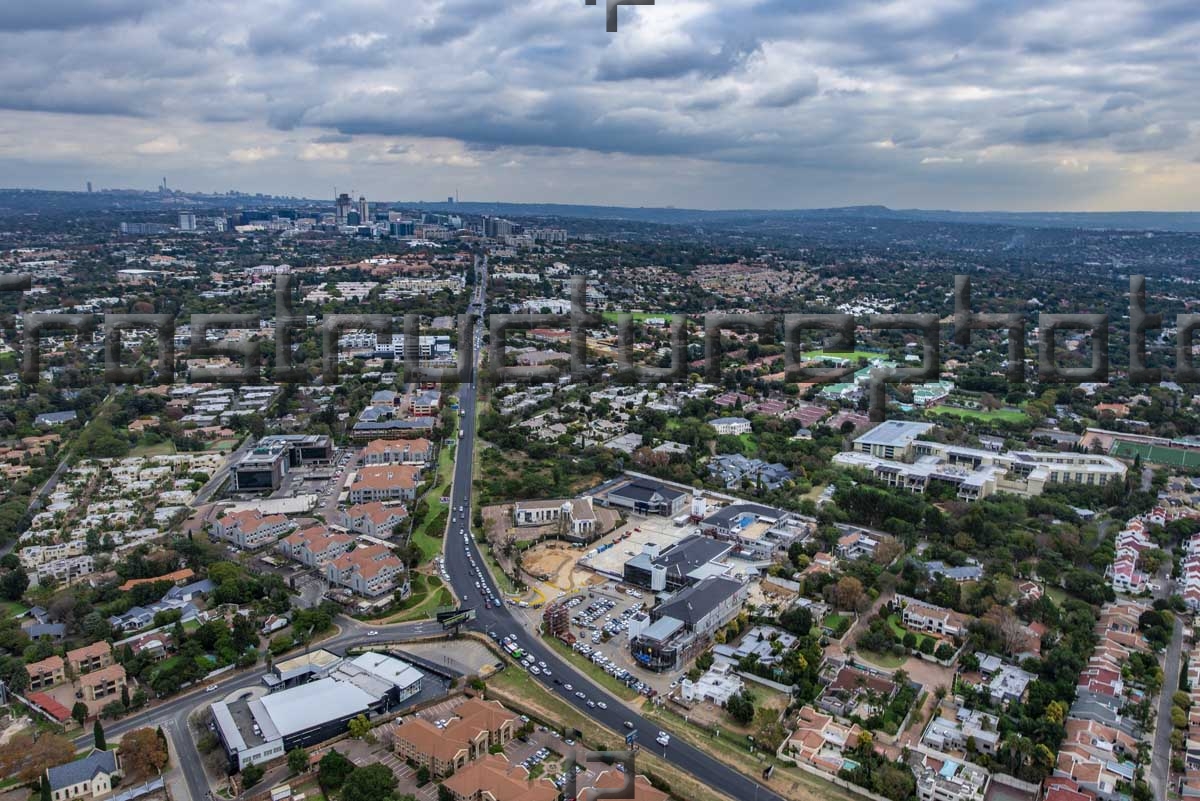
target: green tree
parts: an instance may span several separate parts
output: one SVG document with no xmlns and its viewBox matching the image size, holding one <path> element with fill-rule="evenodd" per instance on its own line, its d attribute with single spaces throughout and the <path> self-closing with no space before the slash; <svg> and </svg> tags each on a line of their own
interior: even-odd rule
<svg viewBox="0 0 1200 801">
<path fill-rule="evenodd" d="M 102 751 L 107 750 L 105 736 L 102 724 L 98 718 L 94 723 L 93 729 L 94 743 L 95 748 Z"/>
<path fill-rule="evenodd" d="M 431 775 L 429 768 L 425 765 L 421 765 L 416 772 L 416 781 L 418 786 L 422 786 L 430 781 Z"/>
<path fill-rule="evenodd" d="M 295 748 L 287 753 L 287 763 L 289 768 L 293 773 L 298 774 L 305 772 L 307 770 L 309 762 L 309 754 L 302 748 Z"/>
<path fill-rule="evenodd" d="M 730 697 L 726 703 L 726 711 L 736 720 L 744 726 L 754 720 L 755 713 L 754 696 L 748 691 L 744 689 L 742 691 Z"/>
<path fill-rule="evenodd" d="M 28 575 L 23 568 L 18 568 L 5 572 L 0 578 L 0 597 L 10 601 L 19 601 L 28 587 L 30 582 Z"/>
<path fill-rule="evenodd" d="M 355 770 L 345 781 L 342 791 L 342 801 L 394 801 L 397 780 L 391 769 L 381 764 L 371 764 Z"/>
<path fill-rule="evenodd" d="M 355 765 L 337 750 L 331 750 L 321 759 L 318 765 L 318 779 L 322 787 L 327 790 L 336 790 L 342 787 L 345 781 L 355 769 Z"/>
<path fill-rule="evenodd" d="M 247 788 L 251 787 L 258 783 L 263 778 L 264 770 L 259 764 L 251 764 L 243 768 L 241 772 L 243 786 Z"/>
<path fill-rule="evenodd" d="M 71 714 L 78 724 L 82 726 L 88 716 L 88 707 L 82 701 L 78 701 L 73 705 Z"/>
<path fill-rule="evenodd" d="M 438 801 L 454 801 L 454 794 L 443 784 L 439 783 L 437 786 L 438 794 Z"/>
<path fill-rule="evenodd" d="M 371 724 L 365 715 L 361 714 L 350 720 L 348 730 L 351 737 L 357 739 L 362 739 L 370 733 L 371 729 Z"/>
<path fill-rule="evenodd" d="M 41 781 L 40 796 L 40 801 L 52 801 L 51 789 L 48 775 L 44 775 Z"/>
</svg>

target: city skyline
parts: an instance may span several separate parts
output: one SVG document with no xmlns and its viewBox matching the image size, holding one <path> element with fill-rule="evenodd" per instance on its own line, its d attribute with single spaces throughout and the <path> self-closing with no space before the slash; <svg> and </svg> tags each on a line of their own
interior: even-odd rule
<svg viewBox="0 0 1200 801">
<path fill-rule="evenodd" d="M 620 33 L 607 34 L 599 10 L 571 0 L 547 0 L 508 8 L 475 0 L 448 1 L 405 17 L 375 2 L 345 3 L 335 14 L 315 4 L 284 2 L 254 9 L 180 3 L 165 9 L 141 0 L 97 4 L 61 1 L 0 11 L 6 78 L 0 82 L 0 162 L 10 185 L 65 189 L 99 186 L 155 186 L 162 175 L 196 190 L 265 192 L 323 198 L 335 187 L 370 197 L 444 198 L 458 190 L 464 200 L 729 208 L 809 208 L 868 204 L 971 210 L 1194 210 L 1197 161 L 1191 87 L 1200 11 L 1190 4 L 1134 2 L 1032 4 L 957 0 L 934 3 L 820 3 L 801 9 L 773 0 L 662 0 L 654 7 L 622 8 Z"/>
</svg>

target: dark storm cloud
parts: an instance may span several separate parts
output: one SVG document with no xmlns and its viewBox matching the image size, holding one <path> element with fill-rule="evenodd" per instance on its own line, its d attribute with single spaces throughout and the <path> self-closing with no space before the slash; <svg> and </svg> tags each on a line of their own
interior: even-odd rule
<svg viewBox="0 0 1200 801">
<path fill-rule="evenodd" d="M 223 0 L 49 0 L 0 6 L 0 109 L 118 117 L 192 126 L 222 142 L 221 125 L 255 131 L 259 141 L 222 147 L 256 157 L 239 170 L 309 150 L 306 160 L 368 146 L 387 156 L 417 160 L 421 148 L 394 138 L 446 140 L 471 157 L 490 164 L 594 154 L 660 158 L 663 180 L 672 180 L 671 156 L 697 160 L 730 174 L 741 165 L 791 165 L 855 177 L 871 171 L 880 179 L 947 189 L 956 182 L 1012 176 L 1029 182 L 1034 171 L 1080 153 L 1115 159 L 1148 155 L 1189 164 L 1197 148 L 1200 5 L 1193 0 L 757 0 L 664 0 L 654 7 L 622 9 L 620 34 L 606 34 L 600 10 L 571 0 L 509 4 L 492 0 L 441 0 L 402 6 L 383 0 L 287 0 L 255 5 Z M 1056 180 L 1088 188 L 1082 172 Z M 1114 173 L 1097 169 L 1087 179 L 1090 183 Z"/>
<path fill-rule="evenodd" d="M 136 18 L 155 9 L 158 4 L 152 0 L 39 0 L 35 2 L 23 2 L 19 0 L 9 0 L 0 4 L 0 31 L 64 30 L 105 25 Z"/>
</svg>

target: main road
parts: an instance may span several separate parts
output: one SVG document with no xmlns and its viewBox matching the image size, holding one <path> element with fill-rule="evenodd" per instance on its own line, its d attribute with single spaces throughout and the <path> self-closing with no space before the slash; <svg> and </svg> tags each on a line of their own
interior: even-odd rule
<svg viewBox="0 0 1200 801">
<path fill-rule="evenodd" d="M 522 648 L 551 667 L 552 675 L 563 683 L 551 682 L 543 676 L 534 677 L 550 692 L 559 696 L 582 713 L 618 733 L 626 733 L 628 721 L 639 732 L 639 741 L 652 742 L 661 726 L 638 715 L 622 702 L 584 676 L 520 624 L 506 604 L 487 609 L 472 577 L 470 557 L 481 567 L 486 564 L 470 532 L 473 459 L 476 436 L 477 379 L 479 362 L 477 355 L 469 381 L 460 385 L 461 435 L 457 449 L 451 503 L 457 520 L 445 538 L 445 563 L 452 587 L 462 606 L 476 609 L 477 618 L 470 627 L 502 637 L 512 635 L 519 638 Z M 758 799 L 762 801 L 782 801 L 781 797 L 760 783 L 676 737 L 664 751 L 664 758 L 686 774 L 734 799 Z M 478 267 L 476 291 L 472 301 L 472 311 L 483 309 L 486 284 L 486 263 L 485 259 Z M 571 684 L 595 702 L 606 701 L 607 709 L 591 708 L 572 691 L 564 690 L 564 684 Z M 481 573 L 492 595 L 504 598 L 485 568 Z M 476 323 L 475 342 L 481 342 L 483 322 Z M 466 511 L 465 515 L 456 513 L 460 507 Z M 463 527 L 468 535 L 464 542 Z"/>
</svg>

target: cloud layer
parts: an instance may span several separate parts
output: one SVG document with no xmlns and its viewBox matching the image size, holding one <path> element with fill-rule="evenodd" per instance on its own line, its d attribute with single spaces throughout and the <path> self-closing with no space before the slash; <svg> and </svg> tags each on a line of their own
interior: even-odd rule
<svg viewBox="0 0 1200 801">
<path fill-rule="evenodd" d="M 574 0 L 446 0 L 400 5 L 374 0 L 271 0 L 249 5 L 228 0 L 46 0 L 0 10 L 0 167 L 15 185 L 153 185 L 165 173 L 176 186 L 328 195 L 334 185 L 385 198 L 443 197 L 457 190 L 470 198 L 722 207 L 833 205 L 855 203 L 972 208 L 1197 208 L 1200 6 L 1193 0 L 661 0 L 653 7 L 621 8 L 619 34 L 604 32 L 604 9 Z"/>
</svg>

